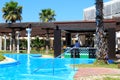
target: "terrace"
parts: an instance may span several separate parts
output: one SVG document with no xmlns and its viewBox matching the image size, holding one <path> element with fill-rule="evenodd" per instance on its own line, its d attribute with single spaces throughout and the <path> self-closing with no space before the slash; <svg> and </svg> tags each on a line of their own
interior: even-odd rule
<svg viewBox="0 0 120 80">
<path fill-rule="evenodd" d="M 31 37 L 39 36 L 40 37 L 46 37 L 45 33 L 46 34 L 49 34 L 50 37 L 53 37 L 54 41 L 51 45 L 53 45 L 54 49 L 54 57 L 56 57 L 61 54 L 61 47 L 64 45 L 61 45 L 61 38 L 65 38 L 66 46 L 68 47 L 73 44 L 71 44 L 73 39 L 71 38 L 75 38 L 75 36 L 78 32 L 81 35 L 86 35 L 93 34 L 91 35 L 95 34 L 96 29 L 96 25 L 95 21 L 71 21 L 67 22 L 54 22 L 48 23 L 34 22 L 18 23 L 9 24 L 5 23 L 0 23 L 0 32 L 2 37 L 4 34 L 9 35 L 9 33 L 12 33 L 12 29 L 13 29 L 16 31 L 14 32 L 19 31 L 20 35 L 20 37 L 26 37 L 26 28 L 30 26 L 32 30 L 31 33 Z M 120 27 L 119 29 L 119 21 L 118 19 L 114 19 L 112 20 L 104 20 L 104 24 L 105 30 L 107 33 L 108 49 L 108 53 L 110 58 L 115 58 L 115 34 L 116 34 L 115 32 L 119 31 Z M 112 44 L 112 45 L 110 44 L 111 42 Z M 53 44 L 54 42 L 54 46 Z M 83 47 L 85 47 L 84 45 Z M 88 47 L 87 45 L 86 47 Z"/>
</svg>

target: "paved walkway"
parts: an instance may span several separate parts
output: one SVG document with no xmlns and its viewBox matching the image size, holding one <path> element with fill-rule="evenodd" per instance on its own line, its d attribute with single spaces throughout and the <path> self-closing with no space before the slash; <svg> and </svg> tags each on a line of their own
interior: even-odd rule
<svg viewBox="0 0 120 80">
<path fill-rule="evenodd" d="M 12 58 L 7 57 L 2 61 L 0 61 L 0 65 L 1 64 L 7 63 L 16 62 L 16 60 Z"/>
<path fill-rule="evenodd" d="M 116 74 L 120 74 L 120 69 L 116 69 L 106 68 L 79 68 L 77 72 L 74 77 L 75 79 L 76 80 L 94 80 L 90 77 L 93 76 L 95 77 L 96 76 L 100 77 L 98 76 L 102 75 L 109 75 L 113 74 L 111 75 Z M 89 78 L 86 78 L 87 77 Z M 101 80 L 101 79 L 100 78 L 100 80 Z"/>
</svg>

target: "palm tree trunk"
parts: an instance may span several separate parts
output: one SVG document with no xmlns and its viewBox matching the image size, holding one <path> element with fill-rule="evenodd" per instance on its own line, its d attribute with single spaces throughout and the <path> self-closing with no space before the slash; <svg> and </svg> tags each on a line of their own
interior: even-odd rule
<svg viewBox="0 0 120 80">
<path fill-rule="evenodd" d="M 107 47 L 105 39 L 105 35 L 106 36 L 104 31 L 103 18 L 103 0 L 96 0 L 96 49 L 97 47 L 96 55 L 97 59 L 100 59 L 105 60 L 107 57 Z"/>
</svg>

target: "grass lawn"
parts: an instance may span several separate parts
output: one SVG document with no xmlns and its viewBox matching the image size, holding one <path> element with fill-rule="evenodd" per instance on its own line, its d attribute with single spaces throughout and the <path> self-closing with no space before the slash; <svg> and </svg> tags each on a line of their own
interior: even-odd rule
<svg viewBox="0 0 120 80">
<path fill-rule="evenodd" d="M 92 67 L 90 68 L 94 67 L 98 67 L 111 68 L 118 68 L 118 64 L 108 64 L 100 65 L 96 64 L 98 65 L 94 64 L 76 64 L 78 65 L 74 65 L 78 68 L 82 67 L 85 68 L 90 67 L 88 68 Z"/>
<path fill-rule="evenodd" d="M 101 61 L 96 61 L 92 64 L 78 64 L 74 65 L 78 68 L 83 67 L 83 68 L 92 67 L 98 67 L 111 68 L 117 68 L 118 70 L 118 64 L 112 63 L 114 64 L 105 64 L 104 61 L 100 60 Z M 72 66 L 73 66 L 73 65 L 72 64 Z"/>
<path fill-rule="evenodd" d="M 116 78 L 108 77 L 104 77 L 103 80 L 120 80 L 120 78 Z M 100 79 L 95 79 L 98 80 Z"/>
</svg>

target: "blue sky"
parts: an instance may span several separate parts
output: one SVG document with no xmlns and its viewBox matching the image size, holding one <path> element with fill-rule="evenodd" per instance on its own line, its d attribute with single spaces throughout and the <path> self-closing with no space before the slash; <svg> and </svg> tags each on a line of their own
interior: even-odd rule
<svg viewBox="0 0 120 80">
<path fill-rule="evenodd" d="M 94 5 L 95 1 L 96 0 L 14 0 L 12 1 L 17 1 L 21 7 L 22 6 L 23 6 L 23 10 L 22 15 L 23 19 L 22 22 L 37 22 L 41 21 L 39 19 L 39 14 L 42 9 L 45 9 L 50 8 L 55 11 L 56 14 L 55 19 L 56 17 L 56 21 L 73 21 L 82 20 L 83 18 L 83 9 Z M 2 17 L 2 8 L 6 2 L 8 2 L 11 0 L 0 0 L 0 22 L 5 22 L 3 18 Z M 104 0 L 104 2 L 111 1 L 109 0 Z"/>
</svg>

